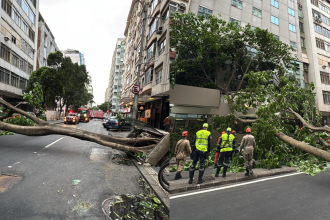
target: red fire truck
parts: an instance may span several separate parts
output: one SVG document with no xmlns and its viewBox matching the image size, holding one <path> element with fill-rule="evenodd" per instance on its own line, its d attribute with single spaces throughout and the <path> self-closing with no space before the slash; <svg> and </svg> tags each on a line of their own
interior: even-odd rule
<svg viewBox="0 0 330 220">
<path fill-rule="evenodd" d="M 104 112 L 100 110 L 99 111 L 95 110 L 89 110 L 90 114 L 89 113 L 90 117 L 90 118 L 94 118 L 103 119 L 104 117 Z"/>
<path fill-rule="evenodd" d="M 80 119 L 80 121 L 87 122 L 85 123 L 89 122 L 90 118 L 89 120 L 90 116 L 90 110 L 87 108 L 78 108 L 77 114 L 78 112 L 78 116 Z"/>
</svg>

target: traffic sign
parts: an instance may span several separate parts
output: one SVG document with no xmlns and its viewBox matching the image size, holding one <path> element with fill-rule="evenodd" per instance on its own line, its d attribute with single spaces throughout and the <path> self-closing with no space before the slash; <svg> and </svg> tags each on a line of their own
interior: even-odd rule
<svg viewBox="0 0 330 220">
<path fill-rule="evenodd" d="M 135 94 L 139 94 L 140 90 L 141 89 L 139 85 L 133 85 L 132 89 L 132 93 Z"/>
</svg>

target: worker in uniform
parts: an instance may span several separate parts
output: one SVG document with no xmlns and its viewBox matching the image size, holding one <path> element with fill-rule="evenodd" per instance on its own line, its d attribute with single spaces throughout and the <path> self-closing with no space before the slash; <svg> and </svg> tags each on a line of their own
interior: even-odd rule
<svg viewBox="0 0 330 220">
<path fill-rule="evenodd" d="M 175 180 L 181 179 L 182 178 L 181 173 L 184 167 L 186 161 L 186 157 L 192 153 L 189 140 L 187 140 L 188 134 L 189 134 L 188 131 L 183 131 L 182 134 L 182 139 L 178 141 L 175 148 L 175 152 L 177 164 L 177 168 L 176 175 L 174 179 Z"/>
<path fill-rule="evenodd" d="M 228 127 L 225 134 L 222 134 L 222 135 L 217 145 L 217 147 L 216 152 L 220 152 L 220 155 L 216 172 L 215 177 L 218 177 L 219 175 L 220 170 L 223 165 L 224 168 L 222 177 L 226 177 L 226 173 L 229 165 L 229 160 L 231 156 L 233 149 L 234 147 L 235 149 L 236 141 L 235 136 L 230 132 L 232 131 L 230 127 Z"/>
<path fill-rule="evenodd" d="M 217 152 L 215 153 L 214 168 L 217 168 L 218 158 L 219 160 L 219 154 L 221 153 Z M 220 136 L 217 141 L 217 148 L 219 144 L 219 140 L 221 139 L 221 136 Z M 221 135 L 226 133 L 224 130 L 221 134 Z"/>
<path fill-rule="evenodd" d="M 193 156 L 193 162 L 190 168 L 189 175 L 189 184 L 192 184 L 195 168 L 198 161 L 199 159 L 200 164 L 199 175 L 197 183 L 198 184 L 204 183 L 203 176 L 205 169 L 205 161 L 208 156 L 210 152 L 211 146 L 211 141 L 212 137 L 211 136 L 211 132 L 206 129 L 208 129 L 208 125 L 209 124 L 205 123 L 203 125 L 203 129 L 198 131 L 194 139 L 195 150 Z"/>
<path fill-rule="evenodd" d="M 253 152 L 255 148 L 256 145 L 254 136 L 252 135 L 251 134 L 251 128 L 247 128 L 246 131 L 247 135 L 244 136 L 240 145 L 240 152 L 241 154 L 243 147 L 244 149 L 244 164 L 246 168 L 246 172 L 245 175 L 248 176 L 249 176 L 249 174 L 253 175 L 252 167 L 253 163 Z"/>
</svg>

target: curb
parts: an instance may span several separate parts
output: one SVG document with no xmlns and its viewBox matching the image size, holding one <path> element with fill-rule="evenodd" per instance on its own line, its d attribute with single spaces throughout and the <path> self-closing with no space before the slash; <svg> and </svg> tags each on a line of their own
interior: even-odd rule
<svg viewBox="0 0 330 220">
<path fill-rule="evenodd" d="M 170 208 L 169 197 L 161 187 L 158 182 L 154 179 L 142 165 L 138 165 L 136 162 L 132 161 L 132 162 L 139 171 L 142 176 L 153 190 L 162 203 L 169 213 Z"/>
<path fill-rule="evenodd" d="M 248 177 L 240 176 L 230 180 L 220 181 L 212 180 L 214 181 L 207 181 L 202 184 L 198 184 L 198 185 L 194 184 L 190 185 L 186 184 L 179 188 L 173 189 L 171 191 L 171 187 L 170 188 L 170 194 L 173 194 L 196 190 L 208 188 L 235 183 L 242 182 L 244 182 L 256 179 L 270 176 L 279 175 L 288 173 L 297 172 L 295 167 L 288 167 L 284 169 L 282 168 L 272 170 L 268 170 L 264 169 L 262 170 L 269 171 L 259 174 L 255 174 L 251 177 Z M 170 185 L 170 186 L 173 181 L 169 181 Z M 239 173 L 243 175 L 245 174 L 243 173 Z M 213 178 L 213 174 L 212 176 L 208 176 Z M 218 178 L 223 178 L 221 177 L 215 177 Z"/>
</svg>

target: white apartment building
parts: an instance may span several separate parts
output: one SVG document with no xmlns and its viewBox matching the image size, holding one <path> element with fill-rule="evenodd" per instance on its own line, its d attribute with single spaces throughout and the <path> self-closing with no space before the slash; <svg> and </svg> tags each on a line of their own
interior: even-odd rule
<svg viewBox="0 0 330 220">
<path fill-rule="evenodd" d="M 133 86 L 136 82 L 139 66 L 141 67 L 140 76 L 140 82 L 141 90 L 138 101 L 139 103 L 139 118 L 155 128 L 163 128 L 163 121 L 169 114 L 169 92 L 170 88 L 169 71 L 170 56 L 169 49 L 169 11 L 171 7 L 169 0 L 156 0 L 148 1 L 147 17 L 143 37 L 142 33 L 143 24 L 142 19 L 142 5 L 136 0 L 132 0 L 131 6 L 124 35 L 126 36 L 125 69 L 123 81 L 122 104 L 125 106 L 124 113 L 130 114 L 132 109 L 134 95 L 131 90 Z M 179 8 L 184 11 L 186 1 L 174 1 L 184 5 Z M 142 59 L 140 64 L 139 57 L 142 52 Z M 143 40 L 143 48 L 140 46 Z M 175 3 L 178 9 L 179 4 Z"/>
<path fill-rule="evenodd" d="M 55 37 L 53 35 L 51 31 L 41 14 L 42 13 L 39 13 L 38 32 L 38 41 L 37 60 L 37 69 L 44 66 L 47 66 L 47 58 L 49 54 L 59 50 L 59 49 L 55 41 Z"/>
<path fill-rule="evenodd" d="M 114 116 L 118 114 L 118 112 L 122 113 L 123 111 L 123 106 L 120 105 L 120 102 L 122 90 L 122 84 L 124 68 L 124 62 L 126 43 L 125 38 L 118 38 L 117 40 L 115 49 L 113 53 L 112 60 L 111 70 L 110 70 L 108 87 L 106 91 L 105 101 L 111 101 L 112 105 L 110 110 L 112 115 Z"/>
<path fill-rule="evenodd" d="M 253 27 L 258 27 L 263 29 L 267 29 L 279 40 L 295 48 L 298 60 L 297 63 L 300 67 L 298 71 L 294 73 L 299 82 L 301 87 L 305 87 L 306 80 L 303 71 L 303 63 L 305 59 L 302 54 L 302 49 L 299 27 L 299 8 L 296 0 L 220 0 L 190 0 L 188 4 L 189 11 L 199 15 L 217 15 L 221 14 L 221 18 L 229 22 L 237 22 L 242 26 L 249 24 Z M 178 128 L 191 126 L 198 122 L 201 123 L 208 120 L 209 116 L 214 114 L 221 115 L 226 115 L 230 113 L 228 104 L 218 90 L 202 88 L 180 85 L 176 85 L 175 89 L 171 91 L 170 95 L 171 99 L 171 125 Z M 255 117 L 254 111 L 251 110 L 249 117 Z M 207 100 L 201 97 L 209 97 Z M 191 94 L 197 94 L 193 97 Z"/>
<path fill-rule="evenodd" d="M 35 34 L 38 30 L 39 1 L 33 0 L 2 0 L 0 14 L 1 18 L 0 23 L 1 27 L 0 40 L 1 45 L 0 74 L 0 97 L 13 104 L 16 104 L 22 100 L 22 94 L 25 89 L 30 76 L 33 70 L 36 70 L 36 63 L 37 57 L 35 52 L 37 51 L 37 35 Z M 28 107 L 24 105 L 20 107 L 26 111 Z"/>
<path fill-rule="evenodd" d="M 86 65 L 85 61 L 84 54 L 83 55 L 80 51 L 72 49 L 66 49 L 68 50 L 63 50 L 62 52 L 64 56 L 69 57 L 70 57 L 73 63 L 77 63 L 79 65 Z"/>
<path fill-rule="evenodd" d="M 315 90 L 317 98 L 316 103 L 316 107 L 322 112 L 323 116 L 322 122 L 325 124 L 330 125 L 330 81 L 329 77 L 330 73 L 330 1 L 328 0 L 321 1 L 317 0 L 306 0 L 302 1 L 298 1 L 298 5 L 300 12 L 300 33 L 304 43 L 303 44 L 304 70 L 307 77 L 307 83 L 313 82 L 316 88 Z"/>
</svg>

